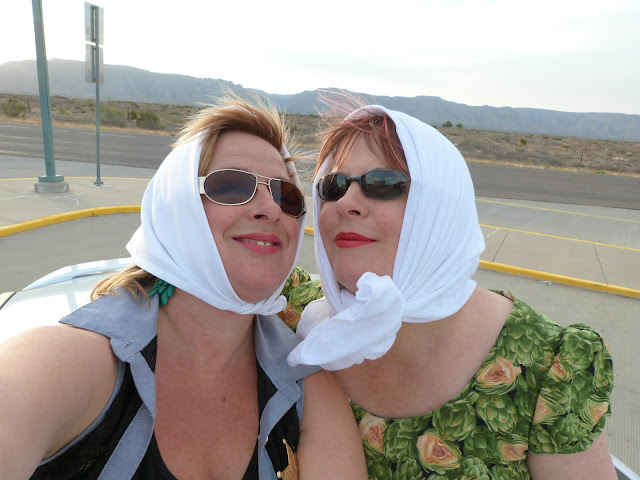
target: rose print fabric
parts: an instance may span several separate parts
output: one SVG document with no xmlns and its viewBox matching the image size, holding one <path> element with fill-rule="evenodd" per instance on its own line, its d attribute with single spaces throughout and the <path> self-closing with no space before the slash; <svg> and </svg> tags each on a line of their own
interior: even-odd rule
<svg viewBox="0 0 640 480">
<path fill-rule="evenodd" d="M 451 401 L 430 413 L 410 418 L 379 418 L 352 402 L 352 409 L 358 423 L 364 447 L 370 480 L 451 480 L 458 479 L 501 480 L 531 479 L 525 459 L 529 452 L 567 454 L 586 450 L 602 431 L 610 409 L 609 401 L 613 385 L 612 359 L 606 343 L 598 333 L 582 323 L 562 328 L 518 299 L 513 298 L 514 304 L 512 311 L 492 349 L 479 370 L 463 390 Z M 305 305 L 322 295 L 318 281 L 311 286 L 302 283 L 288 291 L 289 308 L 297 312 Z M 309 299 L 312 287 L 317 297 Z M 511 298 L 510 293 L 496 292 Z M 288 325 L 295 329 L 295 320 Z"/>
</svg>

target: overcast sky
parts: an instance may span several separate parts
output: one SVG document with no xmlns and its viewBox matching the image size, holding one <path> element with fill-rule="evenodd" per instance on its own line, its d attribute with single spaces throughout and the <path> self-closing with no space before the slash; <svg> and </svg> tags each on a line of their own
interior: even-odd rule
<svg viewBox="0 0 640 480">
<path fill-rule="evenodd" d="M 232 0 L 219 1 L 105 0 L 92 2 L 105 8 L 104 63 L 132 66 L 151 71 L 223 79 L 271 93 L 296 93 L 317 88 L 338 87 L 376 95 L 405 96 L 430 95 L 469 105 L 528 107 L 580 112 L 614 112 L 640 114 L 640 1 L 632 0 L 324 0 L 320 2 Z M 47 58 L 84 60 L 84 0 L 43 0 Z M 4 0 L 0 6 L 0 64 L 13 60 L 36 59 L 31 0 Z"/>
</svg>

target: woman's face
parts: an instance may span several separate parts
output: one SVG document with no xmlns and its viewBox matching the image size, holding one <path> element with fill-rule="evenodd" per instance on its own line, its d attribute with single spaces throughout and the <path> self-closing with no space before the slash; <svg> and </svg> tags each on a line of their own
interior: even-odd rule
<svg viewBox="0 0 640 480">
<path fill-rule="evenodd" d="M 382 200 L 365 197 L 358 182 L 351 182 L 346 194 L 337 201 L 323 202 L 318 219 L 319 227 L 326 252 L 338 282 L 355 295 L 357 282 L 364 272 L 372 272 L 381 276 L 385 275 L 392 276 L 407 199 L 407 194 L 391 199 Z M 359 135 L 353 144 L 344 164 L 339 171 L 349 177 L 358 176 L 373 170 L 390 169 L 368 146 L 363 136 Z"/>
<path fill-rule="evenodd" d="M 259 183 L 254 196 L 248 203 L 240 205 L 218 205 L 209 200 L 205 195 L 201 196 L 205 212 L 217 247 L 229 280 L 237 295 L 245 301 L 254 303 L 269 297 L 284 281 L 292 268 L 297 248 L 299 228 L 297 219 L 285 214 L 274 201 L 266 185 Z M 274 147 L 264 140 L 248 133 L 231 131 L 219 135 L 207 173 L 224 168 L 230 168 L 250 172 L 260 176 L 290 180 L 282 157 Z M 259 177 L 259 181 L 269 181 Z"/>
</svg>

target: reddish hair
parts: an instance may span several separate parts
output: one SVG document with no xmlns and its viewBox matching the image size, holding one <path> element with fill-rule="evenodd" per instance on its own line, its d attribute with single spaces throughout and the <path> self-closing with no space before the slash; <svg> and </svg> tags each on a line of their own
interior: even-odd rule
<svg viewBox="0 0 640 480">
<path fill-rule="evenodd" d="M 409 174 L 407 163 L 393 120 L 386 113 L 370 108 L 363 107 L 356 113 L 341 120 L 328 123 L 328 127 L 324 131 L 323 140 L 316 168 L 316 174 L 327 158 L 332 157 L 332 167 L 337 170 L 344 165 L 351 148 L 359 136 L 363 135 L 368 146 L 389 168 Z"/>
</svg>

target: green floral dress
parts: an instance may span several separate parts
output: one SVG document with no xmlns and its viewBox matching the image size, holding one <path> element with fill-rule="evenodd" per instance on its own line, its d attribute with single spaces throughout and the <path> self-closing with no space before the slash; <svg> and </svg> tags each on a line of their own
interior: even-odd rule
<svg viewBox="0 0 640 480">
<path fill-rule="evenodd" d="M 362 436 L 370 480 L 472 480 L 516 480 L 531 479 L 525 459 L 528 452 L 567 454 L 586 450 L 600 433 L 610 412 L 609 400 L 613 385 L 613 370 L 610 352 L 602 337 L 589 326 L 578 324 L 563 328 L 508 293 L 496 292 L 514 300 L 513 309 L 492 349 L 479 370 L 463 390 L 452 400 L 430 413 L 408 418 L 380 418 L 351 403 Z M 311 301 L 322 296 L 320 282 L 303 282 L 289 290 L 290 327 L 295 328 L 294 312 L 298 313 Z M 317 297 L 309 299 L 313 290 Z"/>
</svg>

